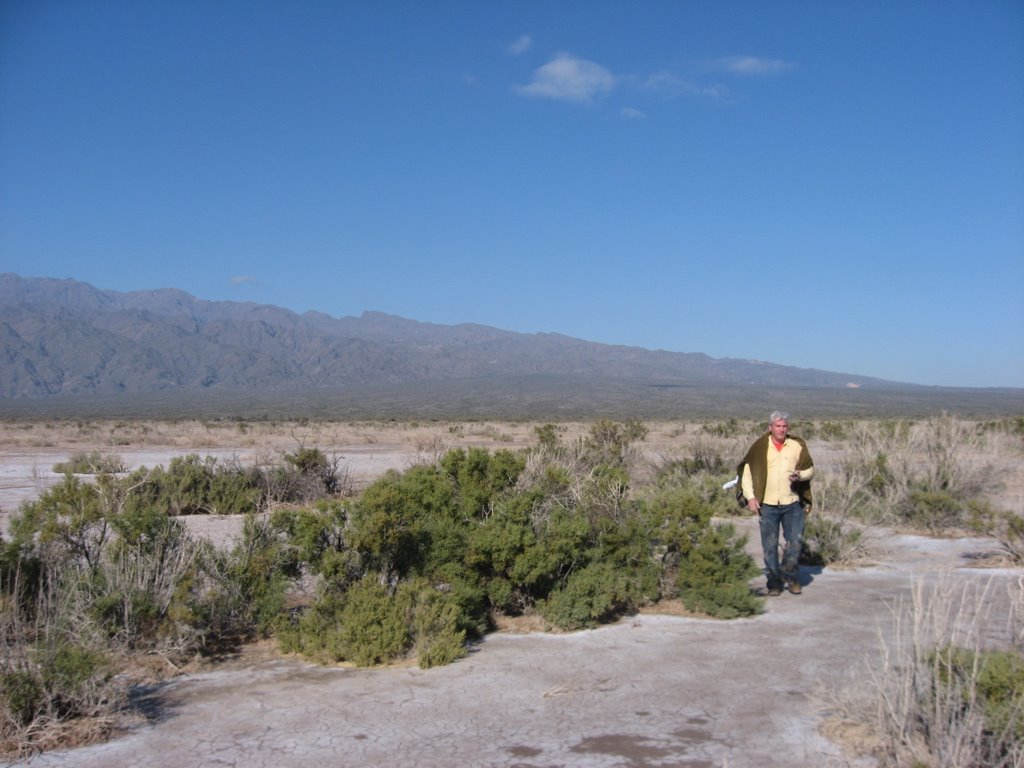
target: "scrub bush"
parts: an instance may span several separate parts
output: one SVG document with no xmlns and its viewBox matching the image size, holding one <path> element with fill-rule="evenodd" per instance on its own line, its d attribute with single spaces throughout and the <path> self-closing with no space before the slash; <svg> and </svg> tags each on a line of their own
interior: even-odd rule
<svg viewBox="0 0 1024 768">
<path fill-rule="evenodd" d="M 706 423 L 701 426 L 701 433 L 717 437 L 732 438 L 743 434 L 739 421 L 735 418 L 730 418 L 724 422 Z"/>
<path fill-rule="evenodd" d="M 360 577 L 358 559 L 348 546 L 348 523 L 351 510 L 345 501 L 324 499 L 316 502 L 312 508 L 283 508 L 270 515 L 270 527 L 287 541 L 289 553 L 295 569 L 306 568 L 313 574 L 334 581 L 353 581 Z"/>
<path fill-rule="evenodd" d="M 807 435 L 808 438 L 813 436 L 825 441 L 832 442 L 839 442 L 847 439 L 848 435 L 848 424 L 842 422 L 828 421 L 824 421 L 818 427 L 814 435 Z"/>
<path fill-rule="evenodd" d="M 348 493 L 348 482 L 346 474 L 340 470 L 340 457 L 328 458 L 320 449 L 302 447 L 293 454 L 285 453 L 283 457 L 285 465 L 270 468 L 266 473 L 266 494 L 268 502 L 287 503 L 308 503 L 322 498 Z"/>
<path fill-rule="evenodd" d="M 964 709 L 975 707 L 979 710 L 983 719 L 984 747 L 995 765 L 1004 755 L 1010 743 L 1024 743 L 1024 655 L 1009 649 L 979 650 L 955 646 L 950 646 L 931 653 L 928 660 L 934 672 L 934 685 L 947 691 L 954 691 L 960 698 Z"/>
<path fill-rule="evenodd" d="M 653 562 L 633 569 L 625 569 L 608 562 L 591 562 L 582 569 L 572 572 L 562 585 L 538 604 L 539 613 L 554 626 L 568 630 L 589 628 L 627 613 L 633 613 L 640 607 L 658 596 L 658 574 Z"/>
<path fill-rule="evenodd" d="M 358 554 L 365 570 L 376 572 L 383 583 L 395 583 L 401 578 L 421 572 L 429 559 L 433 533 L 442 526 L 445 519 L 455 515 L 455 490 L 451 479 L 437 467 L 422 465 L 401 473 L 392 470 L 368 487 L 354 506 L 350 520 L 349 545 Z"/>
<path fill-rule="evenodd" d="M 944 415 L 918 423 L 903 422 L 857 423 L 850 431 L 850 451 L 840 467 L 839 477 L 834 482 L 846 487 L 844 509 L 825 508 L 841 517 L 850 514 L 867 523 L 904 526 L 933 533 L 953 528 L 964 528 L 969 524 L 971 504 L 991 485 L 993 453 L 988 449 L 986 432 Z"/>
<path fill-rule="evenodd" d="M 101 633 L 95 631 L 73 592 L 74 580 L 67 580 L 47 563 L 33 563 L 35 555 L 27 556 L 10 545 L 4 545 L 4 563 L 0 575 L 0 754 L 24 756 L 38 750 L 52 728 L 68 720 L 90 718 L 96 721 L 111 718 L 125 701 L 125 685 L 114 676 L 115 669 Z M 24 572 L 20 563 L 31 564 Z"/>
<path fill-rule="evenodd" d="M 68 473 L 60 483 L 43 492 L 37 500 L 24 504 L 18 514 L 11 518 L 10 527 L 13 542 L 26 551 L 35 550 L 43 562 L 66 561 L 90 570 L 98 567 L 101 555 L 112 533 L 109 522 L 110 503 L 117 487 L 109 476 L 100 476 L 95 483 L 85 483 Z"/>
<path fill-rule="evenodd" d="M 1004 594 L 999 579 L 956 584 L 946 577 L 926 588 L 920 581 L 914 584 L 911 604 L 894 606 L 892 638 L 880 637 L 880 651 L 864 662 L 853 686 L 848 682 L 835 691 L 830 705 L 847 720 L 864 726 L 875 735 L 874 755 L 882 765 L 961 766 L 965 768 L 1017 768 L 1024 760 L 1024 657 L 1021 652 L 1019 629 L 1024 602 L 1024 582 L 1011 580 Z M 1004 618 L 1011 633 L 992 632 Z"/>
<path fill-rule="evenodd" d="M 440 589 L 422 578 L 401 585 L 398 597 L 399 604 L 408 601 L 411 618 L 412 649 L 416 654 L 419 666 L 424 669 L 447 664 L 465 656 L 468 652 L 467 639 L 478 635 L 467 619 L 474 612 L 465 601 L 478 602 L 470 589 L 453 589 L 449 584 Z"/>
<path fill-rule="evenodd" d="M 975 501 L 970 506 L 970 514 L 971 526 L 974 531 L 983 535 L 993 537 L 998 541 L 1003 552 L 1013 563 L 1024 563 L 1024 516 L 1010 510 L 997 510 L 988 501 Z"/>
<path fill-rule="evenodd" d="M 467 451 L 460 448 L 450 451 L 441 458 L 440 466 L 455 483 L 460 511 L 464 519 L 477 519 L 486 515 L 492 502 L 498 497 L 513 488 L 525 466 L 525 459 L 507 450 L 500 450 L 492 454 L 482 448 L 472 448 Z"/>
<path fill-rule="evenodd" d="M 108 686 L 113 670 L 106 657 L 98 651 L 78 645 L 67 639 L 44 637 L 29 653 L 16 660 L 5 654 L 0 664 L 0 711 L 0 730 L 24 729 L 41 720 L 64 720 L 92 715 L 103 709 L 107 709 L 114 698 L 118 704 L 122 699 L 121 692 Z"/>
<path fill-rule="evenodd" d="M 688 477 L 704 473 L 716 475 L 724 475 L 733 471 L 735 467 L 735 461 L 726 458 L 719 447 L 711 441 L 700 435 L 693 443 L 689 451 L 689 455 L 671 462 L 661 469 L 661 473 L 673 472 Z"/>
<path fill-rule="evenodd" d="M 591 465 L 606 464 L 614 466 L 626 466 L 634 457 L 634 444 L 643 440 L 648 435 L 648 429 L 641 421 L 629 420 L 621 423 L 606 419 L 601 419 L 592 425 L 583 445 L 586 459 Z"/>
<path fill-rule="evenodd" d="M 139 508 L 160 510 L 171 516 L 201 514 L 248 514 L 262 511 L 266 506 L 260 472 L 257 468 L 246 469 L 232 463 L 221 465 L 215 457 L 200 458 L 196 453 L 180 457 L 173 457 L 166 471 L 161 465 L 151 470 L 139 469 L 129 477 L 129 483 L 140 489 L 132 501 Z"/>
<path fill-rule="evenodd" d="M 109 475 L 100 475 L 94 483 L 82 483 L 69 474 L 62 483 L 43 493 L 37 501 L 26 504 L 11 522 L 15 548 L 36 565 L 39 589 L 57 590 L 62 596 L 61 611 L 79 621 L 89 621 L 114 644 L 127 648 L 188 647 L 193 641 L 191 629 L 178 624 L 172 616 L 172 607 L 180 600 L 179 585 L 194 568 L 198 545 L 178 522 L 157 511 L 131 504 L 135 488 Z"/>
<path fill-rule="evenodd" d="M 744 550 L 746 538 L 737 536 L 734 527 L 728 524 L 713 525 L 710 520 L 715 509 L 690 489 L 676 488 L 658 492 L 648 502 L 648 523 L 653 543 L 662 554 L 664 572 L 663 589 L 666 596 L 678 596 L 687 608 L 713 616 L 727 618 L 756 614 L 762 610 L 762 600 L 751 591 L 748 582 L 760 573 L 756 563 Z"/>
<path fill-rule="evenodd" d="M 368 575 L 346 591 L 342 605 L 337 617 L 339 625 L 338 647 L 341 652 L 340 660 L 349 660 L 360 666 L 368 666 L 392 661 L 402 657 L 411 646 L 412 636 L 405 608 L 400 600 L 396 600 L 388 589 L 379 583 L 374 575 Z"/>
<path fill-rule="evenodd" d="M 244 466 L 234 460 L 222 461 L 210 456 L 202 458 L 196 454 L 174 457 L 166 469 L 161 466 L 136 470 L 126 479 L 126 485 L 137 489 L 131 501 L 136 507 L 159 510 L 171 516 L 201 514 L 255 514 L 265 512 L 274 504 L 312 503 L 323 498 L 344 495 L 348 490 L 348 480 L 339 468 L 339 460 L 329 458 L 318 449 L 303 448 L 293 454 L 283 454 L 283 464 L 268 466 Z"/>
<path fill-rule="evenodd" d="M 267 637 L 284 617 L 289 586 L 302 575 L 300 566 L 290 548 L 269 522 L 249 515 L 244 522 L 241 540 L 227 553 L 210 547 L 204 550 L 200 580 L 191 587 L 192 596 L 190 605 L 194 624 L 217 645 L 236 642 L 253 637 Z"/>
<path fill-rule="evenodd" d="M 838 563 L 851 563 L 867 558 L 867 547 L 862 529 L 843 521 L 815 513 L 806 518 L 804 533 L 804 541 L 801 553 L 800 562 L 808 565 L 825 566 Z"/>
<path fill-rule="evenodd" d="M 101 472 L 88 484 L 70 474 L 11 519 L 11 541 L 0 541 L 4 637 L 15 638 L 18 653 L 5 653 L 0 672 L 5 684 L 7 721 L 16 730 L 45 709 L 45 717 L 74 717 L 86 708 L 61 705 L 56 690 L 100 708 L 121 700 L 107 657 L 156 650 L 169 659 L 221 650 L 254 637 L 275 636 L 283 649 L 324 661 L 372 665 L 415 656 L 423 668 L 453 662 L 490 627 L 496 613 L 539 613 L 557 627 L 576 629 L 610 621 L 664 596 L 681 596 L 689 607 L 715 615 L 745 615 L 758 607 L 744 582 L 751 578 L 733 529 L 711 527 L 716 472 L 722 463 L 709 444 L 698 447 L 683 482 L 632 488 L 642 458 L 636 446 L 647 434 L 643 423 L 601 420 L 582 438 L 563 445 L 556 426 L 538 431 L 538 446 L 521 453 L 474 448 L 449 451 L 432 463 L 385 474 L 356 498 L 346 500 L 335 462 L 316 449 L 300 449 L 275 467 L 245 467 L 192 454 L 172 460 L 168 468 L 140 469 L 124 477 Z M 176 515 L 248 512 L 240 541 L 228 551 L 194 541 Z M 318 496 L 306 506 L 284 505 L 306 494 Z M 75 626 L 75 645 L 61 629 Z M 48 656 L 35 648 L 66 649 Z"/>
<path fill-rule="evenodd" d="M 87 453 L 76 453 L 66 462 L 62 462 L 53 466 L 53 472 L 60 474 L 72 473 L 77 474 L 115 474 L 127 471 L 127 467 L 121 457 L 116 455 L 104 455 L 94 451 Z"/>
<path fill-rule="evenodd" d="M 760 573 L 760 569 L 745 551 L 745 538 L 737 538 L 731 524 L 706 527 L 683 560 L 679 563 L 677 585 L 680 599 L 687 608 L 718 618 L 734 618 L 759 614 L 763 609 L 763 602 L 750 589 L 748 582 Z"/>
<path fill-rule="evenodd" d="M 288 622 L 278 626 L 275 637 L 281 650 L 287 653 L 297 653 L 321 663 L 334 663 L 347 658 L 347 652 L 341 638 L 341 626 L 340 615 L 343 605 L 344 594 L 339 591 L 323 588 L 313 603 L 304 609 L 291 614 Z"/>
<path fill-rule="evenodd" d="M 559 445 L 559 437 L 560 429 L 557 424 L 547 423 L 533 428 L 538 441 L 538 446 L 550 450 L 555 450 Z"/>
<path fill-rule="evenodd" d="M 278 517 L 312 570 L 324 577 L 317 601 L 284 632 L 289 647 L 323 657 L 369 663 L 373 659 L 391 659 L 412 644 L 421 650 L 428 636 L 430 652 L 420 650 L 425 663 L 434 663 L 485 630 L 488 611 L 520 613 L 536 610 L 558 628 L 575 629 L 614 619 L 662 596 L 662 588 L 689 567 L 682 581 L 688 600 L 720 615 L 742 615 L 758 608 L 746 585 L 753 567 L 731 529 L 718 531 L 709 526 L 713 508 L 692 492 L 663 493 L 653 504 L 630 497 L 629 447 L 645 433 L 639 427 L 600 422 L 588 437 L 570 446 L 539 447 L 520 457 L 507 451 L 453 450 L 436 463 L 385 474 L 347 508 L 341 528 L 299 511 Z M 378 603 L 410 599 L 409 594 L 428 595 L 425 605 L 438 606 L 444 630 L 413 633 L 402 644 L 388 622 L 398 621 Z M 345 569 L 323 570 L 324 553 L 348 551 Z M 717 582 L 706 571 L 726 568 Z M 364 621 L 379 622 L 371 631 L 358 628 Z M 361 632 L 368 645 L 355 647 Z M 436 616 L 427 623 L 439 627 Z M 667 564 L 673 575 L 666 581 Z"/>
<path fill-rule="evenodd" d="M 434 585 L 422 577 L 403 581 L 393 590 L 382 584 L 370 573 L 341 592 L 328 588 L 322 591 L 316 602 L 290 627 L 283 628 L 278 635 L 283 649 L 298 652 L 328 663 L 350 662 L 360 667 L 390 663 L 415 653 L 420 667 L 425 668 L 449 663 L 466 655 L 468 638 L 475 636 L 467 604 L 473 602 L 471 591 L 455 589 L 450 585 Z"/>
<path fill-rule="evenodd" d="M 947 491 L 942 489 L 932 490 L 921 488 L 915 488 L 910 490 L 902 503 L 896 508 L 896 512 L 902 520 L 915 529 L 928 531 L 934 533 L 959 525 L 965 521 L 966 504 Z"/>
</svg>

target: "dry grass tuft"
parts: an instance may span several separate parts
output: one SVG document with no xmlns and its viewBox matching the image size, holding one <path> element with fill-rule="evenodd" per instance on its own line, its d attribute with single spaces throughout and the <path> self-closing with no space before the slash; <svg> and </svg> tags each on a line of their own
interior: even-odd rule
<svg viewBox="0 0 1024 768">
<path fill-rule="evenodd" d="M 1018 659 L 1024 651 L 1024 577 L 1009 581 L 998 577 L 966 583 L 947 573 L 931 588 L 919 580 L 913 584 L 910 603 L 893 605 L 891 633 L 879 628 L 879 654 L 865 660 L 845 688 L 820 694 L 832 714 L 824 729 L 854 754 L 871 754 L 884 766 L 900 768 L 1020 768 L 1024 765 L 1024 692 L 1022 679 L 1002 681 L 1018 688 L 1015 695 L 1011 686 L 1000 693 L 1006 701 L 993 702 L 985 690 L 985 660 L 990 654 L 1005 652 Z"/>
</svg>

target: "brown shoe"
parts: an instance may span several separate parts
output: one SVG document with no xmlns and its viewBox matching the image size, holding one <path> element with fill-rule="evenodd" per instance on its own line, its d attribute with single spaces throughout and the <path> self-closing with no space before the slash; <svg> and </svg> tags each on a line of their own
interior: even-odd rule
<svg viewBox="0 0 1024 768">
<path fill-rule="evenodd" d="M 788 586 L 789 592 L 796 595 L 801 594 L 802 588 L 799 582 L 789 582 Z"/>
<path fill-rule="evenodd" d="M 768 596 L 772 597 L 776 596 L 780 596 L 782 591 L 780 587 L 773 587 L 768 588 L 767 593 Z"/>
</svg>

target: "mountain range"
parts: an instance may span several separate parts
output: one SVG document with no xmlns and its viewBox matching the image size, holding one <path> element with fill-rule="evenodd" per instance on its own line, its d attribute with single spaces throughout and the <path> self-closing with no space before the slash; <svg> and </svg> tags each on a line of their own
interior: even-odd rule
<svg viewBox="0 0 1024 768">
<path fill-rule="evenodd" d="M 358 317 L 335 318 L 319 312 L 296 313 L 279 307 L 245 302 L 205 301 L 175 289 L 115 292 L 70 279 L 32 278 L 0 273 L 0 404 L 46 402 L 51 409 L 59 402 L 131 402 L 210 399 L 217 402 L 265 400 L 290 401 L 301 395 L 346 399 L 391 391 L 399 401 L 414 404 L 417 391 L 434 404 L 450 396 L 503 403 L 516 392 L 524 409 L 569 387 L 593 390 L 598 403 L 600 391 L 640 389 L 654 396 L 659 390 L 740 391 L 804 390 L 845 402 L 852 396 L 870 399 L 872 390 L 903 398 L 937 389 L 850 374 L 786 366 L 764 362 L 596 343 L 554 333 L 523 334 L 475 324 L 440 325 L 369 311 Z"/>
</svg>

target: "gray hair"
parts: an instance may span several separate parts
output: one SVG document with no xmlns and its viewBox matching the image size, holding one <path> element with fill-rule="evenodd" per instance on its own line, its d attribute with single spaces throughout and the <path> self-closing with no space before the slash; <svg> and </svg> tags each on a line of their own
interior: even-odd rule
<svg viewBox="0 0 1024 768">
<path fill-rule="evenodd" d="M 777 421 L 782 420 L 786 421 L 787 423 L 790 421 L 790 417 L 788 413 L 784 411 L 773 411 L 769 418 L 769 425 Z"/>
</svg>

